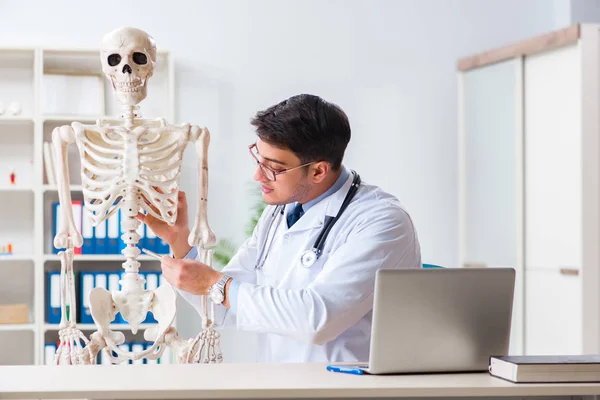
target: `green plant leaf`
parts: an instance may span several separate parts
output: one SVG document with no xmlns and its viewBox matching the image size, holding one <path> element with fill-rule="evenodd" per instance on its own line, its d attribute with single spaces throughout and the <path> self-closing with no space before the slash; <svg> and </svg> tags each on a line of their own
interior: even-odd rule
<svg viewBox="0 0 600 400">
<path fill-rule="evenodd" d="M 237 247 L 231 240 L 227 239 L 220 239 L 214 247 L 210 248 L 214 251 L 213 256 L 213 263 L 221 269 L 229 263 L 237 251 Z"/>
<path fill-rule="evenodd" d="M 245 231 L 246 237 L 250 237 L 252 234 L 263 212 L 267 205 L 262 198 L 260 186 L 253 182 L 250 196 L 254 198 L 251 208 L 252 214 L 251 212 L 250 220 L 247 224 Z M 214 250 L 213 259 L 214 264 L 221 269 L 229 263 L 237 251 L 237 247 L 233 241 L 226 239 L 220 239 L 212 249 Z"/>
</svg>

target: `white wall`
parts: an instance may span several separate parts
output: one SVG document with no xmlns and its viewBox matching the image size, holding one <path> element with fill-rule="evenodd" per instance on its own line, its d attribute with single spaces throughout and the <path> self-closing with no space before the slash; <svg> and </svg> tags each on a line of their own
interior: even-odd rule
<svg viewBox="0 0 600 400">
<path fill-rule="evenodd" d="M 458 256 L 457 225 L 457 93 L 455 67 L 457 58 L 557 28 L 570 19 L 564 17 L 566 0 L 415 0 L 411 1 L 359 0 L 338 1 L 322 0 L 151 1 L 135 2 L 116 1 L 88 2 L 3 0 L 0 4 L 0 45 L 32 45 L 97 47 L 104 33 L 123 25 L 136 26 L 153 34 L 160 48 L 168 48 L 176 58 L 177 86 L 177 119 L 208 126 L 212 133 L 210 152 L 210 222 L 219 237 L 230 237 L 241 243 L 249 212 L 248 185 L 253 172 L 246 150 L 254 135 L 248 121 L 256 111 L 297 93 L 311 92 L 339 104 L 349 115 L 354 132 L 345 163 L 360 173 L 365 180 L 378 184 L 399 197 L 411 213 L 419 231 L 424 261 L 456 266 Z M 188 151 L 183 183 L 184 191 L 195 190 L 195 169 L 192 151 Z M 231 360 L 252 359 L 252 347 L 230 343 L 226 355 Z M 182 323 L 190 336 L 197 327 L 197 322 Z"/>
<path fill-rule="evenodd" d="M 594 0 L 570 0 L 570 23 L 596 23 L 600 22 L 600 1 Z"/>
</svg>

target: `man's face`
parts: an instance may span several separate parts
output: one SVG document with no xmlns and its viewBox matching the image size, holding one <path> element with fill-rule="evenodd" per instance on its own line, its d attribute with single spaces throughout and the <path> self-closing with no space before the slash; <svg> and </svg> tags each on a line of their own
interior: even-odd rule
<svg viewBox="0 0 600 400">
<path fill-rule="evenodd" d="M 258 164 L 254 174 L 254 179 L 261 184 L 262 196 L 263 200 L 268 204 L 273 205 L 284 205 L 295 201 L 302 202 L 309 192 L 311 187 L 311 182 L 305 168 L 300 168 L 285 172 L 280 174 L 276 174 L 275 181 L 269 180 Z M 258 160 L 266 167 L 277 172 L 302 165 L 301 160 L 291 151 L 278 148 L 258 139 L 255 150 Z"/>
</svg>

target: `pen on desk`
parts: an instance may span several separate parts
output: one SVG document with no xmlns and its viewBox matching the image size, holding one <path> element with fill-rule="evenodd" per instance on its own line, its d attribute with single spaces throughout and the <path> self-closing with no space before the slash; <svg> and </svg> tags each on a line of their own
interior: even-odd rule
<svg viewBox="0 0 600 400">
<path fill-rule="evenodd" d="M 158 254 L 154 252 L 144 248 L 141 248 L 141 251 L 154 258 L 158 260 L 161 260 L 162 257 Z"/>
</svg>

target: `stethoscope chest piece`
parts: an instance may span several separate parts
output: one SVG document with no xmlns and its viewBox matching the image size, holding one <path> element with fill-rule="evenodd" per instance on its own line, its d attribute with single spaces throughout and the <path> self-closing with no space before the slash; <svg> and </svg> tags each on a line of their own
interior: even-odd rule
<svg viewBox="0 0 600 400">
<path fill-rule="evenodd" d="M 301 258 L 301 262 L 302 266 L 308 268 L 312 266 L 316 261 L 317 259 L 317 255 L 315 249 L 310 249 L 312 250 L 307 250 L 302 254 Z"/>
</svg>

